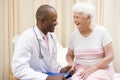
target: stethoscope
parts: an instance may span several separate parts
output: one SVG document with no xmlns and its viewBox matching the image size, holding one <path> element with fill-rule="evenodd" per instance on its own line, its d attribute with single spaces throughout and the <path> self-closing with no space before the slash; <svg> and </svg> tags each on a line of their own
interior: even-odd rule
<svg viewBox="0 0 120 80">
<path fill-rule="evenodd" d="M 33 30 L 37 40 L 39 47 L 39 58 L 42 59 L 45 57 L 42 55 L 41 47 L 41 43 L 40 43 L 36 32 L 34 28 L 35 28 L 33 25 Z M 51 33 L 50 35 L 53 40 L 53 42 L 56 48 L 55 39 L 54 41 L 53 37 Z M 42 41 L 42 40 L 41 39 L 41 41 Z"/>
</svg>

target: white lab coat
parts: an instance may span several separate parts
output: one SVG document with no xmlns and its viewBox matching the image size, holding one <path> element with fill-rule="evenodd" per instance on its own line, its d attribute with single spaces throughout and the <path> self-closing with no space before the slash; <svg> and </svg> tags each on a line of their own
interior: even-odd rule
<svg viewBox="0 0 120 80">
<path fill-rule="evenodd" d="M 19 36 L 19 37 L 15 43 L 15 49 L 12 61 L 12 70 L 15 77 L 22 80 L 47 80 L 45 79 L 49 76 L 48 75 L 44 73 L 51 72 L 59 72 L 61 68 L 57 63 L 57 52 L 56 43 L 56 39 L 53 34 L 54 33 L 49 33 L 48 34 L 49 46 L 49 50 L 41 34 L 40 33 L 39 29 L 35 26 L 34 28 L 39 40 L 41 49 L 41 52 L 43 56 L 43 58 L 39 58 L 39 52 L 40 54 L 38 42 L 36 38 L 35 34 L 33 30 L 33 27 L 29 29 Z M 50 34 L 51 34 L 53 35 L 51 36 Z"/>
</svg>

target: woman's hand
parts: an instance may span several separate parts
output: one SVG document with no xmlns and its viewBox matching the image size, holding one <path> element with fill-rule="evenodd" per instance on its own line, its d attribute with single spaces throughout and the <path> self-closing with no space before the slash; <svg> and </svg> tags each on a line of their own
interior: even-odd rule
<svg viewBox="0 0 120 80">
<path fill-rule="evenodd" d="M 81 73 L 80 74 L 80 75 L 82 79 L 86 79 L 90 74 L 97 70 L 97 68 L 95 67 L 91 67 L 87 69 L 86 69 Z"/>
</svg>

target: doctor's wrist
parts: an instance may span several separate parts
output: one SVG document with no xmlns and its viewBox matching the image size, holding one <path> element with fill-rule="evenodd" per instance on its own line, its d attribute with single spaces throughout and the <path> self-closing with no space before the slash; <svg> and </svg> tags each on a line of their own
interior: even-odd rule
<svg viewBox="0 0 120 80">
<path fill-rule="evenodd" d="M 51 80 L 51 76 L 48 76 L 46 80 Z"/>
<path fill-rule="evenodd" d="M 57 76 L 48 76 L 46 80 L 65 80 L 65 77 L 60 75 L 55 75 Z"/>
<path fill-rule="evenodd" d="M 61 68 L 60 73 L 66 73 L 70 70 L 72 66 L 66 66 L 63 68 Z"/>
</svg>

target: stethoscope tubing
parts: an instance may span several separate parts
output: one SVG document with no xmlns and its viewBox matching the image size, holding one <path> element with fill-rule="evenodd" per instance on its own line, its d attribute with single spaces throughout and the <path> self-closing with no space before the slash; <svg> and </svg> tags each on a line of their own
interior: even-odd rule
<svg viewBox="0 0 120 80">
<path fill-rule="evenodd" d="M 42 59 L 43 57 L 41 50 L 41 48 L 39 40 L 36 32 L 35 31 L 34 27 L 33 25 L 33 30 L 37 40 L 39 46 L 39 50 L 40 54 L 39 52 L 39 58 Z"/>
<path fill-rule="evenodd" d="M 39 58 L 41 59 L 45 58 L 44 57 L 41 51 L 41 43 L 38 38 L 37 34 L 35 30 L 35 27 L 33 25 L 33 29 L 35 36 L 37 40 L 37 42 L 39 46 Z M 57 48 L 55 43 L 55 39 L 54 41 L 53 37 L 51 33 L 50 35 L 53 40 L 53 42 L 56 48 Z"/>
</svg>

